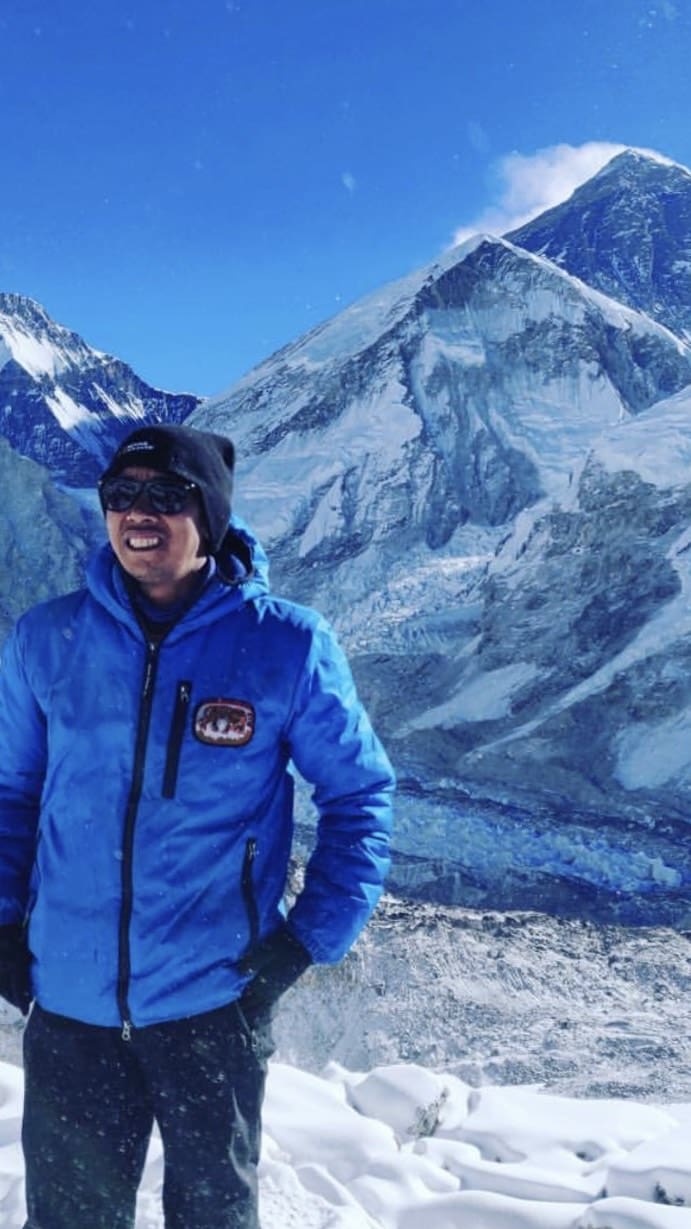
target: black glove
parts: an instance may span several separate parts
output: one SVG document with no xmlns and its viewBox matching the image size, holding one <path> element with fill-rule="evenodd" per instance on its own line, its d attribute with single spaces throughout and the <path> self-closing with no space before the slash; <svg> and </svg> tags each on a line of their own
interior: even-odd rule
<svg viewBox="0 0 691 1229">
<path fill-rule="evenodd" d="M 0 996 L 19 1009 L 23 1015 L 27 1015 L 32 1000 L 30 970 L 31 958 L 28 948 L 24 926 L 18 923 L 0 926 Z"/>
<path fill-rule="evenodd" d="M 247 1017 L 251 1019 L 262 1012 L 273 1008 L 283 993 L 294 984 L 312 962 L 312 958 L 300 941 L 291 934 L 286 928 L 282 928 L 254 946 L 238 965 L 240 972 L 252 975 L 252 980 L 245 989 L 240 999 L 240 1006 Z"/>
</svg>

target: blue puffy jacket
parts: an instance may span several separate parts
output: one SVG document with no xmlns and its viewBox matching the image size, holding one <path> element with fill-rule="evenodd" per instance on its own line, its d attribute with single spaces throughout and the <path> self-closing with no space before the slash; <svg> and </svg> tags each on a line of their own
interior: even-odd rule
<svg viewBox="0 0 691 1229">
<path fill-rule="evenodd" d="M 35 997 L 45 1009 L 90 1023 L 114 1027 L 125 1019 L 140 1026 L 211 1010 L 238 997 L 247 980 L 236 965 L 252 944 L 279 927 L 293 828 L 293 780 L 289 763 L 312 785 L 320 824 L 302 892 L 288 915 L 288 926 L 317 962 L 336 962 L 347 951 L 376 904 L 388 865 L 392 771 L 356 694 L 348 665 L 327 624 L 314 611 L 270 596 L 260 550 L 243 528 L 237 530 L 239 552 L 254 550 L 254 567 L 233 585 L 215 576 L 159 645 L 146 641 L 109 545 L 91 565 L 86 589 L 37 606 L 20 619 L 3 650 L 0 677 L 0 924 L 28 918 Z"/>
</svg>

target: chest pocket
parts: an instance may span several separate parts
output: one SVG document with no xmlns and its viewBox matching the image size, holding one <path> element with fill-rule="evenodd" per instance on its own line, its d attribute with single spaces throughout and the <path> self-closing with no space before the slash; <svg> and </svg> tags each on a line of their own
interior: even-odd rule
<svg viewBox="0 0 691 1229">
<path fill-rule="evenodd" d="M 188 680 L 182 680 L 177 684 L 166 749 L 162 786 L 162 797 L 172 800 L 176 795 L 182 748 L 189 727 L 196 742 L 215 748 L 240 748 L 246 746 L 253 738 L 255 731 L 255 711 L 252 704 L 245 700 L 216 698 L 203 700 L 197 703 L 193 718 L 191 712 L 192 683 Z"/>
</svg>

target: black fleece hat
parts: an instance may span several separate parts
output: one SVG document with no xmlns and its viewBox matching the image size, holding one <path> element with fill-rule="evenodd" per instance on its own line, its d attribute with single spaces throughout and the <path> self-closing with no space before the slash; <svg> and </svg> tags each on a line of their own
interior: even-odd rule
<svg viewBox="0 0 691 1229">
<path fill-rule="evenodd" d="M 178 476 L 195 484 L 199 489 L 200 497 L 207 524 L 212 554 L 218 550 L 227 530 L 231 507 L 235 453 L 234 445 L 229 439 L 217 434 L 180 426 L 158 425 L 138 429 L 124 439 L 99 482 L 119 475 L 126 467 L 138 465 Z"/>
</svg>

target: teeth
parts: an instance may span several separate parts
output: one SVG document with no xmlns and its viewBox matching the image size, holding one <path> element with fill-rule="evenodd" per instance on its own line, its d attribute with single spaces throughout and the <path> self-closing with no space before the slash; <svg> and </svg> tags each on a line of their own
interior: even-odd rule
<svg viewBox="0 0 691 1229">
<path fill-rule="evenodd" d="M 130 535 L 127 540 L 129 547 L 133 549 L 146 549 L 160 545 L 160 538 L 157 536 L 140 536 Z"/>
</svg>

